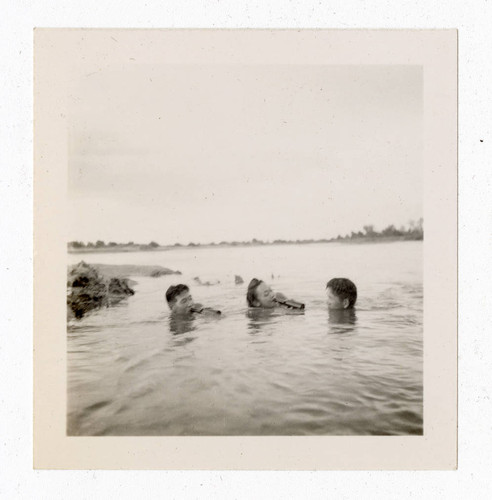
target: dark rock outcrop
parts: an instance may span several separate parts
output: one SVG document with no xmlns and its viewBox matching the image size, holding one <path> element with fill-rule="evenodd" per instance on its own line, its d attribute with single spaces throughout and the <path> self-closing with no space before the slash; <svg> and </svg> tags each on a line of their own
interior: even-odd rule
<svg viewBox="0 0 492 500">
<path fill-rule="evenodd" d="M 67 288 L 67 295 L 68 317 L 82 318 L 88 312 L 98 307 L 113 305 L 126 297 L 135 294 L 134 290 L 129 285 L 127 279 L 114 277 L 108 278 L 100 274 L 96 268 L 82 261 L 78 264 L 70 268 L 68 273 Z"/>
<path fill-rule="evenodd" d="M 241 276 L 237 275 L 235 275 L 235 283 L 236 285 L 241 284 L 245 283 L 244 282 L 244 281 Z"/>
<path fill-rule="evenodd" d="M 111 278 L 108 285 L 108 292 L 109 296 L 125 296 L 132 295 L 136 292 L 129 286 L 127 279 Z"/>
</svg>

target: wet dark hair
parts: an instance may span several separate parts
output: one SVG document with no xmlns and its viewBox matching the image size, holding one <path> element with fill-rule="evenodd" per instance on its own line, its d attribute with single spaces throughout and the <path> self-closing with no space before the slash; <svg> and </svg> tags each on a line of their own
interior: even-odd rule
<svg viewBox="0 0 492 500">
<path fill-rule="evenodd" d="M 177 296 L 185 292 L 189 292 L 189 288 L 187 285 L 181 284 L 177 284 L 179 285 L 172 285 L 167 289 L 166 294 L 166 299 L 168 304 L 169 304 L 174 301 Z"/>
<path fill-rule="evenodd" d="M 336 295 L 342 300 L 348 299 L 349 303 L 348 307 L 351 308 L 353 307 L 357 299 L 357 289 L 355 284 L 350 280 L 346 278 L 334 278 L 327 282 L 326 289 L 330 288 L 333 292 Z"/>
<path fill-rule="evenodd" d="M 256 291 L 257 287 L 264 281 L 253 278 L 250 282 L 248 286 L 246 298 L 248 306 L 251 307 L 258 307 L 254 304 L 257 300 Z"/>
</svg>

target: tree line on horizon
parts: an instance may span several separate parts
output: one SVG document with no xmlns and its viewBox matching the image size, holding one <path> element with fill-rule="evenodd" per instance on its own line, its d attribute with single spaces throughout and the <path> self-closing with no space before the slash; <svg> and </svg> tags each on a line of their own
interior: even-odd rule
<svg viewBox="0 0 492 500">
<path fill-rule="evenodd" d="M 89 249 L 96 249 L 133 246 L 142 248 L 143 247 L 152 249 L 160 247 L 160 245 L 154 241 L 152 241 L 148 244 L 136 244 L 132 241 L 125 243 L 118 243 L 111 241 L 106 243 L 102 240 L 97 240 L 95 243 L 91 242 L 85 243 L 81 241 L 71 241 L 68 243 L 68 247 L 74 249 L 88 248 Z"/>
<path fill-rule="evenodd" d="M 420 218 L 416 221 L 410 221 L 408 227 L 402 226 L 398 228 L 391 224 L 379 232 L 375 230 L 373 225 L 367 225 L 363 226 L 363 230 L 356 233 L 352 231 L 350 234 L 346 234 L 345 236 L 339 235 L 330 241 L 369 239 L 399 238 L 405 240 L 423 240 L 424 231 L 423 226 L 423 218 Z"/>
<path fill-rule="evenodd" d="M 206 244 L 191 242 L 187 244 L 176 243 L 168 246 L 181 247 L 220 246 L 226 245 L 231 246 L 262 245 L 281 244 L 291 244 L 324 243 L 342 241 L 357 241 L 398 240 L 423 240 L 423 217 L 415 221 L 410 221 L 408 227 L 402 226 L 398 228 L 391 224 L 380 231 L 376 231 L 374 225 L 364 225 L 361 231 L 348 233 L 344 235 L 339 234 L 336 238 L 284 240 L 285 239 L 277 239 L 270 241 L 265 241 L 254 238 L 249 241 L 222 241 L 218 243 L 213 242 Z M 86 244 L 81 241 L 72 241 L 68 243 L 68 249 L 94 249 L 128 247 L 130 246 L 137 247 L 142 250 L 149 250 L 159 248 L 161 245 L 152 240 L 149 244 L 136 244 L 132 241 L 125 243 L 117 243 L 112 241 L 107 243 L 99 239 L 95 243 L 89 242 Z"/>
</svg>

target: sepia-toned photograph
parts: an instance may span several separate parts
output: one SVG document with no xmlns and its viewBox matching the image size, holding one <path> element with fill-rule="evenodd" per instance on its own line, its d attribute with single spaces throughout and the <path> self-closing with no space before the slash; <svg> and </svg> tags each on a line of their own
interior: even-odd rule
<svg viewBox="0 0 492 500">
<path fill-rule="evenodd" d="M 252 32 L 154 30 L 141 45 L 142 34 L 128 30 L 64 30 L 71 45 L 49 45 L 50 29 L 38 35 L 38 52 L 58 54 L 82 63 L 64 69 L 62 124 L 50 140 L 63 136 L 62 187 L 66 194 L 59 232 L 66 264 L 54 288 L 66 287 L 65 357 L 64 432 L 66 437 L 188 437 L 425 436 L 424 399 L 424 276 L 427 217 L 436 217 L 424 208 L 426 140 L 424 63 L 368 60 L 312 59 L 303 38 L 319 43 L 314 32 L 262 32 L 266 56 L 259 56 L 244 42 L 255 39 Z M 281 58 L 275 53 L 285 41 Z"/>
<path fill-rule="evenodd" d="M 423 233 L 422 180 L 422 68 L 392 66 L 212 65 L 134 67 L 130 64 L 81 78 L 69 110 L 68 267 L 68 381 L 67 434 L 72 435 L 292 435 L 323 434 L 382 435 L 422 433 L 422 247 Z"/>
</svg>

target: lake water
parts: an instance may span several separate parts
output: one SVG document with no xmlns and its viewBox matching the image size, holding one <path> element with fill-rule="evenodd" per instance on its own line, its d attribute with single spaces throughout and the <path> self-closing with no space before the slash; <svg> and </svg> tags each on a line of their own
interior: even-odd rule
<svg viewBox="0 0 492 500">
<path fill-rule="evenodd" d="M 151 252 L 69 255 L 69 263 L 152 264 L 182 271 L 183 276 L 136 277 L 135 294 L 114 307 L 101 309 L 68 324 L 68 435 L 365 435 L 422 434 L 423 430 L 423 326 L 422 241 L 369 244 L 326 244 L 187 249 Z M 276 311 L 250 314 L 245 304 L 246 285 L 253 276 L 265 280 L 272 288 L 306 304 L 305 314 L 290 314 Z M 171 321 L 164 294 L 169 285 L 181 282 L 190 285 L 194 300 L 223 311 L 221 319 L 199 318 L 186 322 Z M 326 282 L 333 277 L 347 277 L 357 283 L 359 298 L 352 313 L 328 313 L 324 293 Z M 220 281 L 216 286 L 195 286 L 192 279 L 198 275 L 201 280 Z M 243 276 L 244 285 L 234 285 L 234 274 Z"/>
</svg>

